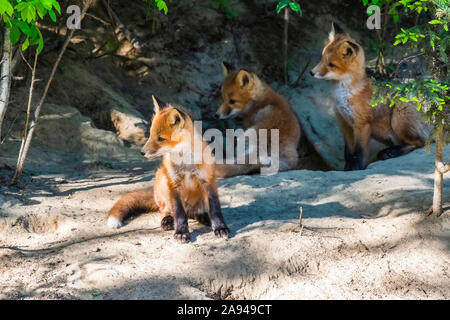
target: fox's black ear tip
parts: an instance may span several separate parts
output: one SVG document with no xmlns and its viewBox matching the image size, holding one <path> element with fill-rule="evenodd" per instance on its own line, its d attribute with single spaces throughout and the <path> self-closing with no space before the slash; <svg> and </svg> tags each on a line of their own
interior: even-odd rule
<svg viewBox="0 0 450 320">
<path fill-rule="evenodd" d="M 336 35 L 337 34 L 341 34 L 345 33 L 343 29 L 340 26 L 340 25 L 333 21 L 332 24 L 332 29 L 334 29 Z"/>
<path fill-rule="evenodd" d="M 232 64 L 228 62 L 224 61 L 222 63 L 225 68 L 229 71 L 231 71 L 233 68 Z"/>
</svg>

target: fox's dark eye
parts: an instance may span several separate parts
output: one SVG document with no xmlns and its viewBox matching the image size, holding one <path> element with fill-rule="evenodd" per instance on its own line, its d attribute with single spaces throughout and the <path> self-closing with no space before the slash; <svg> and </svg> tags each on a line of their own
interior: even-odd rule
<svg viewBox="0 0 450 320">
<path fill-rule="evenodd" d="M 159 138 L 158 136 L 158 142 L 162 142 L 166 140 L 164 138 L 160 136 Z"/>
<path fill-rule="evenodd" d="M 337 66 L 332 63 L 328 63 L 330 64 L 328 66 L 332 68 L 336 67 Z"/>
<path fill-rule="evenodd" d="M 234 99 L 230 99 L 229 102 L 230 104 L 234 104 L 236 101 Z"/>
</svg>

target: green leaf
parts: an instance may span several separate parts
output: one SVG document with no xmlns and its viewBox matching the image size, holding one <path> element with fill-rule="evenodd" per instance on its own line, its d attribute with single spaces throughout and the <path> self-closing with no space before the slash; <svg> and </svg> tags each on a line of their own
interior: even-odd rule
<svg viewBox="0 0 450 320">
<path fill-rule="evenodd" d="M 32 35 L 31 34 L 31 30 L 29 26 L 26 22 L 22 21 L 19 21 L 18 24 L 19 27 L 22 32 L 28 36 Z"/>
<path fill-rule="evenodd" d="M 53 0 L 52 3 L 54 7 L 58 13 L 59 14 L 61 14 L 61 8 L 59 3 L 57 2 L 59 1 Z"/>
<path fill-rule="evenodd" d="M 27 37 L 22 45 L 22 51 L 24 51 L 28 48 L 30 43 L 29 42 L 29 38 Z"/>
<path fill-rule="evenodd" d="M 297 13 L 300 13 L 301 15 L 301 9 L 300 4 L 299 4 L 295 2 L 290 2 L 289 5 L 292 10 L 293 11 Z"/>
<path fill-rule="evenodd" d="M 45 9 L 50 10 L 51 10 L 53 5 L 53 1 L 51 0 L 40 0 L 41 5 L 42 4 Z"/>
<path fill-rule="evenodd" d="M 19 41 L 20 37 L 21 34 L 19 29 L 17 25 L 16 25 L 12 27 L 10 31 L 10 40 L 13 45 L 17 43 Z"/>
<path fill-rule="evenodd" d="M 393 15 L 393 20 L 395 24 L 398 23 L 399 17 L 399 15 L 397 14 L 395 15 Z"/>
<path fill-rule="evenodd" d="M 53 22 L 56 22 L 56 16 L 54 12 L 52 11 L 54 10 L 49 10 L 48 13 L 50 17 Z"/>
<path fill-rule="evenodd" d="M 25 2 L 27 5 L 20 11 L 21 16 L 23 20 L 27 22 L 31 22 L 36 20 L 36 10 L 34 6 L 30 3 L 29 2 Z M 19 3 L 21 4 L 24 3 L 24 2 Z"/>
<path fill-rule="evenodd" d="M 43 48 L 44 43 L 43 42 L 43 38 L 41 33 L 39 29 L 37 29 L 38 33 L 38 47 L 37 49 L 38 53 L 42 53 L 41 52 Z"/>
<path fill-rule="evenodd" d="M 276 8 L 276 11 L 278 15 L 284 7 L 285 8 L 288 4 L 289 4 L 290 0 L 283 0 L 279 2 Z"/>
<path fill-rule="evenodd" d="M 4 0 L 0 0 L 0 14 L 2 14 L 2 16 L 5 12 L 10 16 L 12 16 L 14 12 L 14 9 L 10 3 L 10 1 Z"/>
</svg>

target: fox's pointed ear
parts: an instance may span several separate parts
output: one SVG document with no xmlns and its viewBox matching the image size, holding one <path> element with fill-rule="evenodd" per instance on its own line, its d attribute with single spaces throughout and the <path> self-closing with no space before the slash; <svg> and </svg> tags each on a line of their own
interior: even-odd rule
<svg viewBox="0 0 450 320">
<path fill-rule="evenodd" d="M 152 98 L 154 106 L 154 110 L 155 114 L 160 112 L 161 109 L 158 102 L 157 101 L 154 95 L 152 95 Z"/>
<path fill-rule="evenodd" d="M 178 112 L 178 110 L 174 108 L 170 111 L 169 116 L 169 122 L 170 126 L 175 127 L 175 126 L 179 128 L 180 129 L 184 128 L 185 121 L 183 116 L 179 110 Z"/>
<path fill-rule="evenodd" d="M 329 39 L 330 41 L 334 40 L 337 35 L 341 34 L 345 34 L 344 30 L 337 24 L 333 22 L 332 23 L 331 30 L 329 34 Z"/>
<path fill-rule="evenodd" d="M 240 70 L 237 75 L 236 78 L 236 80 L 239 84 L 241 88 L 242 88 L 252 83 L 252 78 L 248 71 L 242 70 Z"/>
<path fill-rule="evenodd" d="M 233 69 L 233 66 L 229 63 L 224 61 L 223 63 L 222 61 L 222 70 L 225 78 Z"/>
</svg>

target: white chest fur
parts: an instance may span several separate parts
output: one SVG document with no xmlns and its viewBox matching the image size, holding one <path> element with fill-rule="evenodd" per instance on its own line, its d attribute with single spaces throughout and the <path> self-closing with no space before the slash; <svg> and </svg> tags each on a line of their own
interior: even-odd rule
<svg viewBox="0 0 450 320">
<path fill-rule="evenodd" d="M 334 88 L 335 109 L 344 119 L 348 124 L 352 125 L 355 117 L 353 109 L 349 103 L 349 99 L 353 96 L 348 83 L 341 81 L 336 84 Z"/>
</svg>

